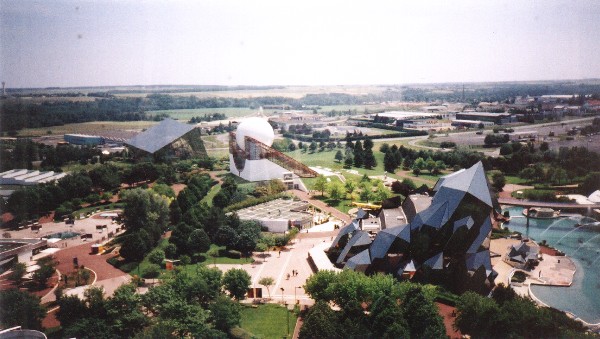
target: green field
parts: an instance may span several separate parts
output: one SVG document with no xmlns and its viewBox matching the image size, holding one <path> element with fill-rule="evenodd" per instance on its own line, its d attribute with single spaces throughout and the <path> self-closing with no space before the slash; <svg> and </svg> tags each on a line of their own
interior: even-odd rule
<svg viewBox="0 0 600 339">
<path fill-rule="evenodd" d="M 140 130 L 145 129 L 157 124 L 157 122 L 151 121 L 130 121 L 126 122 L 108 121 L 95 121 L 97 122 L 92 122 L 69 124 L 58 126 L 24 129 L 19 131 L 18 136 L 40 136 L 51 135 L 74 134 L 87 134 L 92 135 L 103 134 L 103 132 L 108 132 L 113 133 L 117 130 Z"/>
<path fill-rule="evenodd" d="M 208 108 L 186 109 L 161 110 L 147 111 L 146 113 L 151 116 L 154 116 L 160 114 L 168 114 L 172 118 L 178 120 L 187 121 L 194 117 L 199 117 L 203 116 L 207 114 L 219 113 L 224 114 L 228 117 L 241 117 L 253 114 L 258 112 L 258 109 L 244 108 L 240 108 L 233 107 L 229 108 Z M 270 115 L 277 110 L 272 110 L 268 109 L 263 111 L 265 115 Z"/>
<path fill-rule="evenodd" d="M 250 335 L 247 337 L 270 339 L 285 338 L 288 333 L 288 319 L 289 321 L 289 330 L 290 338 L 293 333 L 296 325 L 297 317 L 295 313 L 287 310 L 283 306 L 275 304 L 266 304 L 256 307 L 248 306 L 242 307 L 241 318 L 241 328 Z"/>
</svg>

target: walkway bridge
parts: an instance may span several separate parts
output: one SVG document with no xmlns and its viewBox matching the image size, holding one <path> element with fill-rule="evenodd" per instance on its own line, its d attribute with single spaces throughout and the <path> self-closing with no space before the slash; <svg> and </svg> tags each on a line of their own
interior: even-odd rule
<svg viewBox="0 0 600 339">
<path fill-rule="evenodd" d="M 566 211 L 590 211 L 594 209 L 600 209 L 600 204 L 584 204 L 570 203 L 550 202 L 534 201 L 521 199 L 511 198 L 499 198 L 498 200 L 499 204 L 504 205 L 521 206 L 525 208 L 533 207 L 550 208 L 557 210 Z"/>
</svg>

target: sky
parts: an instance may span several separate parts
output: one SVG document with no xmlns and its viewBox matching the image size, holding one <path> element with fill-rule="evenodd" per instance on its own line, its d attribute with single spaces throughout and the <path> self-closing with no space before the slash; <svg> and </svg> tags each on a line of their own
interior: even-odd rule
<svg viewBox="0 0 600 339">
<path fill-rule="evenodd" d="M 0 0 L 0 78 L 8 88 L 145 85 L 349 85 L 458 82 L 552 80 L 600 78 L 600 1 L 584 1 L 520 1 L 339 1 L 187 0 L 173 1 L 105 0 L 101 1 L 21 0 Z"/>
</svg>

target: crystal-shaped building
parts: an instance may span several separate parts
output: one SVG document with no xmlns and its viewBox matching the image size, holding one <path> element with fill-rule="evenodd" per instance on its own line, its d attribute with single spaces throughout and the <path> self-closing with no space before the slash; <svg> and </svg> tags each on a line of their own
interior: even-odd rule
<svg viewBox="0 0 600 339">
<path fill-rule="evenodd" d="M 340 231 L 329 251 L 337 255 L 335 261 L 337 265 L 371 274 L 379 272 L 389 273 L 401 278 L 406 278 L 423 282 L 441 284 L 456 292 L 467 290 L 473 290 L 484 293 L 492 287 L 496 273 L 492 270 L 489 248 L 494 208 L 497 204 L 490 191 L 482 163 L 480 162 L 470 168 L 462 170 L 440 178 L 433 189 L 434 195 L 429 206 L 412 215 L 402 224 L 381 229 L 372 240 L 358 227 L 361 216 Z M 387 214 L 382 210 L 379 215 L 384 219 Z M 393 225 L 389 220 L 381 225 Z"/>
</svg>

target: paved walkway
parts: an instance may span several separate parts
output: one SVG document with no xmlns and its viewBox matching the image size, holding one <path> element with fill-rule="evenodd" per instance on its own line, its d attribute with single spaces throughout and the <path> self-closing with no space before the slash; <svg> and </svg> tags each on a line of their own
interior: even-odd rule
<svg viewBox="0 0 600 339">
<path fill-rule="evenodd" d="M 324 202 L 320 200 L 315 199 L 309 194 L 305 192 L 298 190 L 292 190 L 290 191 L 300 199 L 306 201 L 320 209 L 324 212 L 330 213 L 335 217 L 343 221 L 347 224 L 352 220 L 349 215 L 338 210 L 328 205 Z"/>
<path fill-rule="evenodd" d="M 307 260 L 308 251 L 316 245 L 325 242 L 330 242 L 337 232 L 312 233 L 303 233 L 297 237 L 292 245 L 288 246 L 286 250 L 266 252 L 262 254 L 254 254 L 255 264 L 233 265 L 219 264 L 215 265 L 224 272 L 233 268 L 240 268 L 246 270 L 252 278 L 252 282 L 251 287 L 259 288 L 263 288 L 263 298 L 268 298 L 269 294 L 266 288 L 257 282 L 264 277 L 272 277 L 275 281 L 274 285 L 270 287 L 270 296 L 273 302 L 293 304 L 297 300 L 302 305 L 311 305 L 315 302 L 307 296 L 304 290 L 303 286 L 309 276 L 313 274 L 313 271 Z M 297 275 L 293 275 L 292 270 L 297 271 Z"/>
</svg>

